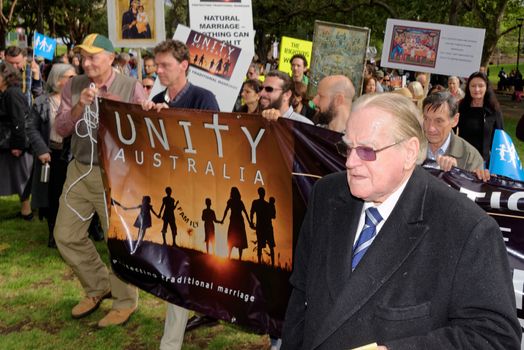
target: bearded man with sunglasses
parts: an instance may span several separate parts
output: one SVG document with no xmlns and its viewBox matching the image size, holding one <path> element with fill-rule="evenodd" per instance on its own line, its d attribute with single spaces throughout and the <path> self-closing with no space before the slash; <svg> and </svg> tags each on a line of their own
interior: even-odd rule
<svg viewBox="0 0 524 350">
<path fill-rule="evenodd" d="M 346 158 L 347 171 L 329 175 L 318 181 L 312 191 L 295 252 L 293 272 L 290 281 L 293 287 L 282 332 L 283 342 L 282 349 L 350 349 L 362 346 L 375 350 L 413 349 L 437 350 L 446 349 L 520 349 L 521 329 L 516 315 L 515 298 L 505 246 L 498 225 L 479 207 L 464 195 L 450 188 L 417 165 L 424 159 L 426 142 L 421 124 L 421 113 L 410 100 L 397 94 L 385 93 L 364 96 L 354 103 L 342 142 L 336 146 Z"/>
<path fill-rule="evenodd" d="M 262 110 L 262 116 L 269 120 L 276 120 L 281 117 L 309 124 L 313 124 L 313 122 L 304 116 L 295 112 L 294 111 L 291 103 L 293 83 L 289 75 L 278 70 L 274 70 L 267 73 L 262 87 L 259 93 L 260 98 L 259 103 Z"/>
</svg>

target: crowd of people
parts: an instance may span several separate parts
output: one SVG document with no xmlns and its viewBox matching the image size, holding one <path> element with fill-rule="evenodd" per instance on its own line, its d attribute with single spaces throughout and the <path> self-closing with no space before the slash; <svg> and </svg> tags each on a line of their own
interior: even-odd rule
<svg viewBox="0 0 524 350">
<path fill-rule="evenodd" d="M 516 318 L 514 294 L 502 236 L 494 221 L 478 208 L 422 171 L 417 163 L 447 171 L 455 167 L 471 171 L 485 181 L 491 176 L 485 169 L 489 159 L 494 130 L 503 128 L 503 117 L 491 84 L 484 72 L 475 72 L 466 79 L 448 77 L 446 86 L 431 83 L 428 74 L 420 73 L 407 78 L 406 87 L 392 85 L 400 73 L 372 66 L 365 71 L 362 88 L 343 75 L 326 76 L 319 82 L 315 96 L 308 96 L 307 59 L 299 53 L 290 59 L 292 75 L 274 69 L 263 73 L 259 64 L 250 65 L 234 111 L 255 114 L 272 121 L 284 118 L 341 133 L 337 149 L 346 159 L 347 172 L 331 175 L 316 184 L 298 243 L 291 282 L 293 289 L 282 335 L 285 349 L 316 348 L 334 349 L 354 347 L 377 341 L 380 348 L 449 348 L 460 343 L 465 348 L 520 349 L 520 326 Z M 0 65 L 0 166 L 3 170 L 0 195 L 18 194 L 21 203 L 20 218 L 31 221 L 34 208 L 48 221 L 50 247 L 55 247 L 77 276 L 86 296 L 70 311 L 75 320 L 93 313 L 105 299 L 113 299 L 112 310 L 97 323 L 100 328 L 124 324 L 138 308 L 138 290 L 117 277 L 103 262 L 92 241 L 87 239 L 94 216 L 98 215 L 102 231 L 107 233 L 107 210 L 96 144 L 79 135 L 98 131 L 79 121 L 98 96 L 140 104 L 144 110 L 183 108 L 216 111 L 220 108 L 212 91 L 188 82 L 189 52 L 186 45 L 176 40 L 164 40 L 138 65 L 127 52 L 116 54 L 112 42 L 103 35 L 91 34 L 68 55 L 58 56 L 53 62 L 39 65 L 25 49 L 9 46 Z M 203 323 L 217 323 L 214 319 L 198 315 L 187 325 L 189 310 L 169 303 L 160 349 L 181 349 L 185 330 Z M 166 89 L 148 99 L 156 78 Z M 273 350 L 280 347 L 280 338 L 270 337 Z M 143 67 L 143 72 L 137 75 L 137 67 Z M 317 240 L 318 234 L 329 239 Z"/>
</svg>

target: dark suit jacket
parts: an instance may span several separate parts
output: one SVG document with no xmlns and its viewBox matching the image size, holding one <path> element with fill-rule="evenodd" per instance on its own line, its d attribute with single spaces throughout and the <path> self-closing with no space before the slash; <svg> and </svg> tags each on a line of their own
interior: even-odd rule
<svg viewBox="0 0 524 350">
<path fill-rule="evenodd" d="M 314 188 L 298 242 L 291 281 L 293 288 L 283 329 L 283 349 L 347 349 L 375 342 L 391 349 L 425 349 L 520 349 L 521 330 L 516 316 L 515 297 L 504 243 L 497 224 L 464 195 L 448 187 L 417 166 L 393 211 L 356 269 L 351 273 L 351 251 L 363 202 L 350 194 L 345 172 L 330 175 L 318 181 Z"/>
</svg>

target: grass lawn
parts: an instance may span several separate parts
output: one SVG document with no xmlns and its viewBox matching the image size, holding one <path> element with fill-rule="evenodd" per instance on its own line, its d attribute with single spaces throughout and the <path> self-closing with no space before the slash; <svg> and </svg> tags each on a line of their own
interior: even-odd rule
<svg viewBox="0 0 524 350">
<path fill-rule="evenodd" d="M 140 292 L 139 309 L 125 326 L 99 330 L 95 325 L 110 309 L 110 301 L 104 301 L 99 310 L 87 317 L 79 320 L 72 319 L 70 315 L 71 309 L 83 295 L 80 285 L 72 271 L 62 260 L 57 250 L 47 248 L 47 225 L 35 218 L 31 223 L 14 217 L 20 207 L 16 196 L 0 197 L 0 296 L 0 350 L 37 349 L 66 349 L 133 350 L 158 349 L 163 330 L 165 307 L 164 301 L 144 292 Z M 269 345 L 268 337 L 249 333 L 226 323 L 221 323 L 217 327 L 198 329 L 186 335 L 183 349 L 193 350 L 202 349 L 266 349 Z M 104 252 L 103 258 L 107 261 L 107 250 L 104 243 L 97 243 L 100 252 Z"/>
</svg>

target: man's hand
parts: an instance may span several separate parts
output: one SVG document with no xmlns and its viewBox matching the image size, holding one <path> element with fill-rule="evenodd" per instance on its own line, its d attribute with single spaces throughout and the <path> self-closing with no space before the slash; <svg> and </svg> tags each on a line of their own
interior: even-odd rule
<svg viewBox="0 0 524 350">
<path fill-rule="evenodd" d="M 88 87 L 88 88 L 83 89 L 81 93 L 79 102 L 81 105 L 83 107 L 87 105 L 91 105 L 94 101 L 98 92 L 97 88 Z"/>
<path fill-rule="evenodd" d="M 13 156 L 18 158 L 19 157 L 22 155 L 23 151 L 19 149 L 13 149 L 12 148 L 11 153 Z"/>
<path fill-rule="evenodd" d="M 453 167 L 457 167 L 457 161 L 455 158 L 448 156 L 437 156 L 436 160 L 441 170 L 446 171 L 452 170 L 450 169 Z"/>
<path fill-rule="evenodd" d="M 40 70 L 39 65 L 35 62 L 34 58 L 31 62 L 31 66 L 32 78 L 35 80 L 40 80 Z"/>
<path fill-rule="evenodd" d="M 38 158 L 42 164 L 44 164 L 51 161 L 51 157 L 50 153 L 46 153 L 39 155 Z"/>
<path fill-rule="evenodd" d="M 148 111 L 152 109 L 157 110 L 155 111 L 159 112 L 163 109 L 167 109 L 170 107 L 165 103 L 155 103 L 149 100 L 144 100 L 146 101 L 142 101 L 141 105 L 143 109 L 143 110 Z"/>
<path fill-rule="evenodd" d="M 488 169 L 475 169 L 474 172 L 479 180 L 486 182 L 490 180 L 491 175 Z"/>
<path fill-rule="evenodd" d="M 262 117 L 270 121 L 274 121 L 279 120 L 277 119 L 281 117 L 281 114 L 279 110 L 275 109 L 269 109 L 262 111 Z"/>
</svg>

